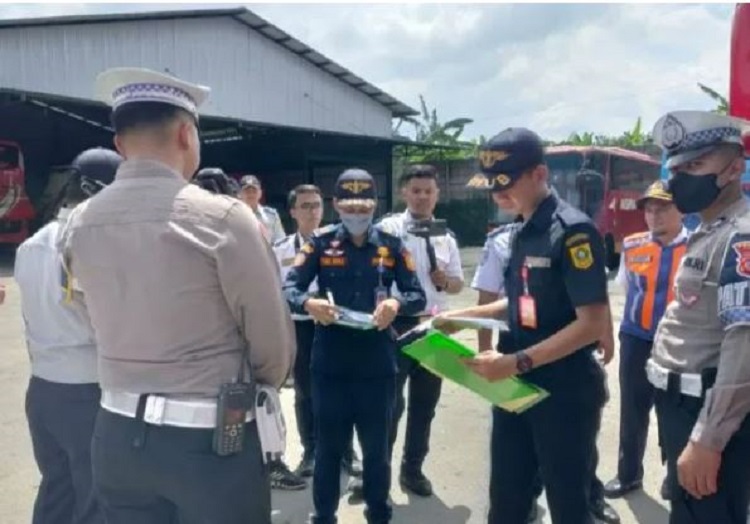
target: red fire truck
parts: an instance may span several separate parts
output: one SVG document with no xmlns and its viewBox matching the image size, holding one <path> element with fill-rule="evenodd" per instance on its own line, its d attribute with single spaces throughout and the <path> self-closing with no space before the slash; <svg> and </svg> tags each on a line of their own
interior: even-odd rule
<svg viewBox="0 0 750 524">
<path fill-rule="evenodd" d="M 23 154 L 18 144 L 10 141 L 0 140 L 0 244 L 10 244 L 15 245 L 19 244 L 29 236 L 31 227 L 31 222 L 35 215 L 34 210 L 27 195 L 25 187 L 25 174 Z"/>
</svg>

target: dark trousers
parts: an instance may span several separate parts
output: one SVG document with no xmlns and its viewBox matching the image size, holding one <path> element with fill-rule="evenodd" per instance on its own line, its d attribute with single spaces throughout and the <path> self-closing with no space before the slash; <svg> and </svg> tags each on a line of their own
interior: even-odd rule
<svg viewBox="0 0 750 524">
<path fill-rule="evenodd" d="M 391 508 L 388 502 L 391 472 L 388 454 L 388 440 L 393 408 L 395 381 L 394 377 L 358 379 L 318 376 L 313 375 L 312 387 L 316 434 L 315 465 L 313 479 L 313 497 L 315 512 L 313 524 L 335 524 L 340 494 L 341 461 L 347 447 L 351 443 L 352 429 L 356 428 L 363 454 L 363 496 L 367 506 L 366 513 L 368 523 L 377 524 L 390 522 Z"/>
<path fill-rule="evenodd" d="M 212 451 L 213 429 L 194 429 L 152 425 L 100 409 L 93 438 L 92 455 L 95 488 L 108 524 L 253 524 L 271 524 L 270 487 L 266 468 L 262 462 L 260 443 L 255 422 L 247 423 L 243 450 L 235 455 L 220 457 Z"/>
<path fill-rule="evenodd" d="M 310 368 L 312 347 L 315 330 L 315 325 L 313 321 L 294 321 L 297 346 L 297 352 L 294 367 L 295 411 L 298 430 L 300 439 L 305 455 L 314 455 L 315 444 L 313 406 L 311 388 L 311 373 Z"/>
<path fill-rule="evenodd" d="M 535 479 L 539 471 L 546 491 L 552 521 L 558 524 L 594 524 L 590 508 L 593 461 L 605 392 L 603 371 L 592 366 L 598 366 L 592 359 L 584 373 L 579 373 L 575 366 L 549 365 L 558 366 L 559 372 L 551 369 L 543 371 L 555 381 L 554 374 L 560 375 L 558 387 L 548 387 L 552 395 L 520 416 L 493 407 L 493 422 L 491 442 L 490 509 L 487 524 L 525 524 L 536 494 Z"/>
<path fill-rule="evenodd" d="M 315 456 L 315 421 L 313 408 L 311 362 L 311 356 L 315 330 L 315 322 L 311 321 L 294 321 L 297 346 L 297 352 L 293 371 L 294 377 L 295 401 L 295 410 L 298 432 L 305 456 Z M 353 457 L 353 428 L 352 430 L 348 446 L 344 454 L 344 460 L 350 462 Z"/>
<path fill-rule="evenodd" d="M 687 444 L 703 404 L 703 399 L 656 390 L 656 407 L 662 448 L 666 456 L 671 498 L 670 524 L 746 524 L 748 505 L 750 501 L 750 416 L 745 419 L 724 450 L 718 477 L 718 492 L 711 496 L 695 499 L 679 486 L 676 467 L 677 460 Z"/>
<path fill-rule="evenodd" d="M 442 379 L 432 373 L 422 366 L 415 360 L 399 351 L 397 358 L 398 370 L 396 381 L 396 400 L 389 444 L 389 455 L 391 457 L 397 436 L 399 423 L 405 409 L 405 398 L 404 391 L 407 379 L 409 383 L 409 403 L 407 411 L 406 429 L 402 461 L 403 470 L 419 471 L 428 453 L 431 425 L 441 393 Z M 400 335 L 419 324 L 419 318 L 409 317 L 398 317 L 394 323 L 394 328 Z"/>
<path fill-rule="evenodd" d="M 623 485 L 642 480 L 644 472 L 642 463 L 646 447 L 649 425 L 649 415 L 654 402 L 654 388 L 648 380 L 646 373 L 646 363 L 651 354 L 652 342 L 624 333 L 620 333 L 620 354 L 619 379 L 621 396 L 619 457 L 617 477 Z"/>
<path fill-rule="evenodd" d="M 597 504 L 604 500 L 604 487 L 596 472 L 599 460 L 598 449 L 595 445 L 591 463 L 591 483 L 589 491 L 589 499 L 592 506 Z M 544 487 L 541 475 L 537 474 L 534 480 L 534 488 L 533 492 L 535 498 L 541 497 Z"/>
<path fill-rule="evenodd" d="M 35 459 L 42 477 L 33 511 L 33 524 L 103 524 L 104 519 L 97 505 L 92 486 L 91 445 L 93 431 L 100 398 L 100 390 L 97 384 L 66 384 L 51 382 L 31 376 L 26 397 L 26 412 Z"/>
</svg>

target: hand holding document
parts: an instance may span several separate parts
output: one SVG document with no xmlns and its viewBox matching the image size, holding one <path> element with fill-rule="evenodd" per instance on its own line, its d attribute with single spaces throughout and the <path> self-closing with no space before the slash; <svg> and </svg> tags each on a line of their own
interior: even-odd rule
<svg viewBox="0 0 750 524">
<path fill-rule="evenodd" d="M 419 332 L 423 333 L 431 329 L 437 330 L 449 335 L 465 329 L 485 329 L 501 331 L 509 331 L 507 323 L 501 320 L 496 319 L 461 316 L 446 316 L 438 315 L 421 323 L 410 331 Z"/>
<path fill-rule="evenodd" d="M 520 413 L 530 408 L 545 399 L 549 395 L 547 391 L 517 376 L 495 381 L 488 380 L 466 365 L 466 359 L 476 356 L 476 352 L 454 339 L 434 329 L 419 331 L 414 329 L 398 338 L 400 342 L 406 345 L 401 348 L 403 352 L 420 362 L 421 365 L 434 374 L 447 379 L 481 396 L 491 403 L 509 412 Z"/>
</svg>

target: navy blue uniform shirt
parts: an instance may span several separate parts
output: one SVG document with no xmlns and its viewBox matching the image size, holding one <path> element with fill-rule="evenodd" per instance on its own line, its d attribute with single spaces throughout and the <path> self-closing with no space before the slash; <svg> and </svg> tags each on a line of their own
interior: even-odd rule
<svg viewBox="0 0 750 524">
<path fill-rule="evenodd" d="M 336 305 L 367 313 L 373 313 L 376 307 L 376 290 L 381 286 L 388 294 L 394 281 L 399 291 L 400 314 L 414 315 L 424 310 L 426 302 L 425 293 L 418 280 L 412 258 L 399 238 L 371 227 L 361 248 L 353 244 L 347 231 L 340 223 L 326 228 L 314 235 L 301 249 L 284 283 L 284 292 L 293 313 L 305 313 L 303 306 L 306 300 L 313 297 L 308 292 L 309 284 L 317 277 L 320 291 L 323 297 L 330 290 Z M 396 374 L 395 344 L 388 331 L 362 331 L 333 325 L 325 326 L 317 325 L 311 365 L 314 374 L 356 376 L 379 376 Z"/>
<path fill-rule="evenodd" d="M 510 332 L 501 335 L 501 352 L 510 353 L 525 349 L 548 338 L 576 320 L 576 307 L 594 304 L 604 304 L 608 301 L 604 246 L 600 235 L 587 215 L 560 199 L 554 194 L 550 194 L 539 206 L 527 222 L 517 230 L 511 240 L 511 256 L 505 272 L 506 293 L 508 298 L 508 317 Z M 520 320 L 519 298 L 527 292 L 535 301 L 537 328 L 524 327 Z M 583 350 L 530 373 L 534 374 L 568 360 L 581 359 L 596 346 L 592 344 Z M 528 276 L 524 284 L 524 273 Z"/>
</svg>

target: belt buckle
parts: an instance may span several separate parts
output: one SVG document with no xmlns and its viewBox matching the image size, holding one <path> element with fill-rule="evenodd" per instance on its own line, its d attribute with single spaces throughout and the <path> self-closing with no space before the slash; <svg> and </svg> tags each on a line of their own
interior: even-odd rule
<svg viewBox="0 0 750 524">
<path fill-rule="evenodd" d="M 143 418 L 145 422 L 156 425 L 163 425 L 166 408 L 167 399 L 161 396 L 149 395 L 147 398 Z"/>
</svg>

